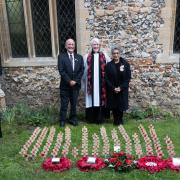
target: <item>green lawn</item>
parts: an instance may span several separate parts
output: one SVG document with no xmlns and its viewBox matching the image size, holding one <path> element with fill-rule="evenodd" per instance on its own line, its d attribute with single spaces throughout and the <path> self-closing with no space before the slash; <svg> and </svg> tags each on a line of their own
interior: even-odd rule
<svg viewBox="0 0 180 180">
<path fill-rule="evenodd" d="M 9 122 L 3 120 L 2 127 L 3 133 L 3 137 L 0 141 L 0 180 L 12 180 L 45 179 L 79 179 L 77 180 L 86 179 L 94 179 L 92 180 L 101 179 L 118 179 L 149 180 L 159 180 L 164 179 L 162 180 L 180 179 L 180 173 L 174 172 L 167 170 L 160 172 L 161 173 L 150 174 L 147 172 L 136 170 L 126 173 L 118 173 L 113 171 L 107 168 L 97 172 L 91 173 L 87 173 L 79 171 L 75 166 L 75 163 L 78 158 L 74 159 L 70 153 L 69 157 L 73 162 L 73 168 L 67 171 L 60 173 L 56 173 L 46 172 L 41 168 L 41 164 L 43 160 L 39 157 L 32 161 L 27 161 L 22 158 L 19 153 L 22 146 L 27 140 L 32 133 L 35 127 L 29 125 L 25 125 L 25 123 L 17 123 L 18 120 Z M 178 118 L 171 118 L 173 117 L 166 118 L 162 118 L 156 121 L 150 119 L 148 120 L 137 120 L 127 117 L 124 127 L 130 136 L 132 137 L 132 134 L 136 132 L 140 135 L 138 128 L 140 122 L 146 129 L 148 132 L 148 126 L 152 123 L 155 128 L 163 148 L 163 152 L 165 153 L 165 158 L 167 157 L 167 153 L 166 146 L 164 140 L 165 135 L 169 135 L 173 142 L 175 146 L 175 151 L 177 156 L 180 156 L 180 122 Z M 84 125 L 88 128 L 89 136 L 89 153 L 91 153 L 92 143 L 92 135 L 95 131 L 100 137 L 100 125 L 88 124 L 84 122 L 80 122 L 79 127 L 74 127 L 70 126 L 72 134 L 72 147 L 77 146 L 80 150 L 81 144 L 81 130 Z M 103 125 L 106 128 L 111 145 L 111 151 L 113 145 L 111 137 L 111 130 L 114 128 L 119 132 L 117 127 L 114 127 L 111 122 L 109 122 Z M 64 132 L 64 129 L 58 127 L 58 123 L 54 123 L 56 130 L 56 134 L 61 131 Z M 124 150 L 123 139 L 118 133 L 122 144 L 122 150 Z M 41 124 L 41 128 L 45 125 Z M 142 145 L 144 149 L 144 144 L 142 144 Z M 48 126 L 51 127 L 50 123 Z"/>
</svg>

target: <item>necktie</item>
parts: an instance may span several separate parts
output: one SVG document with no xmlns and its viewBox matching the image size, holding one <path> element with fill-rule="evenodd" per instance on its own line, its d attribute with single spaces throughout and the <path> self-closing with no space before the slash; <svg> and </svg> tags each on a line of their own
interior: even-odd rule
<svg viewBox="0 0 180 180">
<path fill-rule="evenodd" d="M 74 69 L 73 66 L 73 57 L 71 53 L 70 55 L 70 59 L 73 70 Z"/>
</svg>

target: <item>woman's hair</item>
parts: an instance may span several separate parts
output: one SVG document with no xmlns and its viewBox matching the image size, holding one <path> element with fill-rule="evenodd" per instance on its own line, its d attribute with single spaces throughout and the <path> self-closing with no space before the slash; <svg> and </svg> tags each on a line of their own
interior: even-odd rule
<svg viewBox="0 0 180 180">
<path fill-rule="evenodd" d="M 98 44 L 100 44 L 100 40 L 98 38 L 94 38 L 90 41 L 91 47 L 94 41 L 95 42 Z"/>
<path fill-rule="evenodd" d="M 111 53 L 112 55 L 114 51 L 117 50 L 118 50 L 120 54 L 120 48 L 116 46 L 112 48 L 111 49 Z"/>
</svg>

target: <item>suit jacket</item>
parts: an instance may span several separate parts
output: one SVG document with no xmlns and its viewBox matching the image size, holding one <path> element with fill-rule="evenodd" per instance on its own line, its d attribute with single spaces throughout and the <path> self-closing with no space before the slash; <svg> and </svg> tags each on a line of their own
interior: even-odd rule
<svg viewBox="0 0 180 180">
<path fill-rule="evenodd" d="M 78 54 L 74 54 L 74 64 L 75 62 L 74 68 L 74 72 L 73 70 L 71 62 L 69 58 L 68 53 L 63 53 L 58 56 L 58 67 L 59 73 L 61 76 L 60 89 L 68 89 L 72 88 L 69 83 L 72 79 L 73 80 L 77 82 L 75 86 L 73 86 L 73 88 L 78 89 L 82 88 L 81 87 L 81 79 L 83 75 L 84 71 L 84 65 L 83 58 L 82 56 Z"/>
<path fill-rule="evenodd" d="M 124 70 L 120 73 L 117 72 L 117 69 L 115 64 L 114 61 L 109 62 L 106 67 L 106 76 L 107 94 L 107 107 L 111 109 L 117 108 L 122 111 L 129 109 L 128 108 L 128 90 L 129 84 L 131 77 L 131 72 L 129 63 L 124 59 L 122 58 L 120 58 L 120 64 L 124 66 Z M 120 93 L 116 94 L 114 91 L 114 88 L 119 86 L 121 89 Z M 119 74 L 122 77 L 118 77 Z"/>
</svg>

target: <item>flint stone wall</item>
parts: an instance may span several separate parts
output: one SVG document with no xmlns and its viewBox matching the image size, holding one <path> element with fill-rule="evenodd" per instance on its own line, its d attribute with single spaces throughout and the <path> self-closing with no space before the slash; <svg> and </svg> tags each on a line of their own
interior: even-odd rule
<svg viewBox="0 0 180 180">
<path fill-rule="evenodd" d="M 176 113 L 180 113 L 180 97 L 179 93 L 180 85 L 180 75 L 178 67 L 178 64 L 153 64 L 153 61 L 149 59 L 145 60 L 129 60 L 131 65 L 132 73 L 132 79 L 130 85 L 130 96 L 129 94 L 130 109 L 137 107 L 148 107 L 152 105 L 157 106 L 163 109 Z M 6 97 L 6 101 L 7 105 L 16 104 L 16 103 L 25 102 L 32 106 L 55 105 L 59 106 L 59 86 L 60 78 L 56 67 L 38 67 L 34 68 L 30 67 L 24 68 L 11 68 L 5 69 L 5 74 L 2 86 L 5 91 Z M 79 100 L 78 110 L 84 110 L 84 97 L 82 91 Z"/>
<path fill-rule="evenodd" d="M 117 45 L 121 47 L 121 55 L 130 61 L 132 72 L 132 79 L 130 85 L 130 109 L 136 107 L 147 107 L 153 105 L 175 113 L 180 113 L 180 97 L 179 93 L 180 85 L 180 81 L 179 64 L 157 64 L 156 62 L 156 58 L 159 53 L 163 53 L 163 46 L 159 40 L 159 34 L 160 28 L 164 26 L 164 21 L 161 15 L 161 11 L 166 5 L 166 0 L 88 0 L 84 0 L 84 6 L 88 11 L 89 15 L 85 22 L 87 32 L 90 32 L 90 38 L 97 37 L 102 40 L 102 47 L 108 52 L 110 48 Z M 52 66 L 46 67 L 35 67 L 13 68 L 5 68 L 4 73 L 4 78 L 2 88 L 5 92 L 7 105 L 14 104 L 21 102 L 26 102 L 30 105 L 34 106 L 38 106 L 54 104 L 59 106 L 59 86 L 60 78 L 56 67 Z M 84 109 L 84 100 L 83 93 L 81 93 L 78 109 L 80 110 Z M 84 42 L 88 50 L 89 47 L 89 42 Z"/>
<path fill-rule="evenodd" d="M 103 47 L 107 49 L 112 49 L 110 48 L 117 45 L 121 46 L 121 55 L 127 58 L 151 58 L 155 61 L 158 54 L 163 52 L 163 48 L 161 43 L 159 41 L 159 28 L 163 26 L 164 22 L 161 16 L 161 11 L 165 6 L 165 0 L 93 0 L 84 0 L 84 6 L 88 9 L 89 15 L 86 22 L 86 27 L 90 32 L 90 37 L 99 37 L 102 41 Z"/>
</svg>

